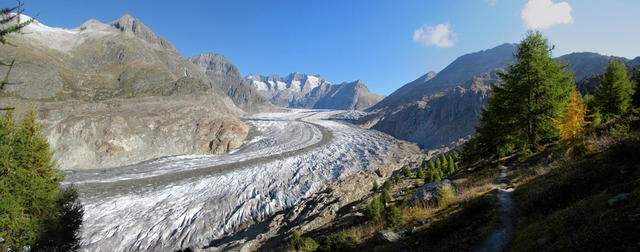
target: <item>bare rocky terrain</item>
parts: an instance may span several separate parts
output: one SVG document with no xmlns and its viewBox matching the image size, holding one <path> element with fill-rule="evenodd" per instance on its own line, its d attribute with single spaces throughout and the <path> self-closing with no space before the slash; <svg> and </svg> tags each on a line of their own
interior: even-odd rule
<svg viewBox="0 0 640 252">
<path fill-rule="evenodd" d="M 226 94 L 202 69 L 181 56 L 167 40 L 156 35 L 140 21 L 127 14 L 108 25 L 92 19 L 75 29 L 52 28 L 36 21 L 25 28 L 23 34 L 13 35 L 8 39 L 17 46 L 0 46 L 0 59 L 4 61 L 16 60 L 16 64 L 11 73 L 9 81 L 20 85 L 11 85 L 0 93 L 0 104 L 16 106 L 18 115 L 32 106 L 38 111 L 38 118 L 44 125 L 44 133 L 51 144 L 57 163 L 62 170 L 100 168 L 130 164 L 157 157 L 182 154 L 213 154 L 226 152 L 240 146 L 250 128 L 237 118 L 245 113 Z M 268 104 L 266 110 L 274 108 Z"/>
</svg>

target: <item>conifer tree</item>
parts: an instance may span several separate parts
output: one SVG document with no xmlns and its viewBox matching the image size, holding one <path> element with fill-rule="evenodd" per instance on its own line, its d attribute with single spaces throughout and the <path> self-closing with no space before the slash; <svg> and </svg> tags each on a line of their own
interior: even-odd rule
<svg viewBox="0 0 640 252">
<path fill-rule="evenodd" d="M 552 141 L 558 137 L 558 132 L 552 119 L 558 119 L 564 108 L 572 87 L 572 74 L 568 74 L 566 70 L 566 64 L 561 64 L 550 56 L 553 48 L 549 48 L 547 40 L 543 38 L 540 32 L 530 31 L 527 36 L 519 45 L 515 54 L 516 64 L 507 64 L 508 70 L 498 74 L 502 81 L 502 85 L 492 85 L 493 91 L 489 98 L 486 106 L 481 113 L 480 122 L 477 128 L 477 138 L 481 154 L 485 157 L 494 156 L 503 156 L 517 149 L 524 149 L 535 150 L 542 144 Z"/>
<path fill-rule="evenodd" d="M 408 178 L 412 177 L 413 176 L 412 173 L 409 168 L 404 168 L 403 172 L 405 177 Z"/>
<path fill-rule="evenodd" d="M 452 157 L 450 156 L 449 155 L 449 159 L 447 163 L 448 169 L 448 173 L 451 174 L 454 172 L 455 172 L 455 165 Z"/>
<path fill-rule="evenodd" d="M 392 205 L 388 207 L 387 207 L 385 211 L 385 219 L 390 226 L 394 226 L 399 224 L 403 221 L 404 217 L 403 215 L 396 206 Z"/>
<path fill-rule="evenodd" d="M 377 182 L 378 181 L 373 181 L 373 184 L 372 191 L 376 191 L 377 190 L 379 186 Z"/>
<path fill-rule="evenodd" d="M 442 167 L 443 167 L 447 164 L 447 160 L 446 155 L 441 155 L 440 158 Z"/>
<path fill-rule="evenodd" d="M 375 196 L 374 198 L 373 196 L 372 202 L 368 205 L 367 206 L 365 210 L 365 214 L 368 220 L 377 221 L 381 220 L 384 208 L 384 207 L 381 200 L 379 196 Z"/>
<path fill-rule="evenodd" d="M 571 94 L 567 107 L 560 121 L 556 120 L 557 126 L 560 132 L 560 138 L 567 142 L 569 146 L 574 146 L 580 144 L 582 141 L 585 129 L 585 127 L 589 122 L 586 121 L 587 112 L 587 108 L 582 99 L 578 91 L 574 90 Z"/>
<path fill-rule="evenodd" d="M 436 168 L 434 163 L 433 160 L 429 160 L 429 169 L 435 169 Z"/>
<path fill-rule="evenodd" d="M 416 173 L 416 178 L 423 179 L 425 178 L 425 174 L 423 168 L 421 167 L 419 167 Z"/>
<path fill-rule="evenodd" d="M 619 63 L 613 60 L 611 60 L 604 74 L 602 82 L 600 86 L 598 86 L 594 95 L 594 100 L 599 112 L 603 115 L 603 119 L 607 120 L 614 117 L 619 118 L 627 113 L 631 107 L 631 99 L 634 91 L 632 87 L 632 84 L 627 75 L 626 67 L 624 63 Z"/>
<path fill-rule="evenodd" d="M 442 164 L 440 159 L 438 158 L 436 158 L 435 167 L 435 168 L 439 170 L 442 169 Z"/>
<path fill-rule="evenodd" d="M 383 190 L 382 194 L 380 199 L 383 205 L 385 205 L 391 202 L 392 199 L 388 190 Z"/>
</svg>

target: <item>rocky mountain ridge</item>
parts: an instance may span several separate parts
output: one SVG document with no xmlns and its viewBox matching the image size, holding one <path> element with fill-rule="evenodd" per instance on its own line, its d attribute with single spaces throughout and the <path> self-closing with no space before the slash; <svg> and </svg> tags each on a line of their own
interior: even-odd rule
<svg viewBox="0 0 640 252">
<path fill-rule="evenodd" d="M 494 48 L 464 55 L 458 58 L 439 73 L 430 72 L 403 86 L 377 104 L 367 110 L 368 114 L 356 122 L 363 127 L 376 129 L 402 139 L 417 143 L 428 150 L 445 146 L 455 147 L 463 143 L 462 139 L 474 134 L 476 125 L 482 109 L 491 90 L 491 83 L 499 84 L 500 80 L 496 73 L 506 70 L 507 64 L 515 61 L 513 54 L 518 46 L 514 44 L 504 44 Z M 591 76 L 603 73 L 611 59 L 621 61 L 631 65 L 640 63 L 640 57 L 630 60 L 625 58 L 612 56 L 605 56 L 594 53 L 572 53 L 557 58 L 563 63 L 568 63 L 567 70 L 574 73 L 575 81 Z"/>
<path fill-rule="evenodd" d="M 273 111 L 277 109 L 263 96 L 254 90 L 249 83 L 241 76 L 237 67 L 229 62 L 225 56 L 219 54 L 209 53 L 204 53 L 199 55 L 188 57 L 189 61 L 202 69 L 208 77 L 232 99 L 237 106 L 248 112 L 258 112 Z"/>
<path fill-rule="evenodd" d="M 274 104 L 281 107 L 298 108 L 333 109 L 354 110 L 363 110 L 375 104 L 384 97 L 372 93 L 361 80 L 347 83 L 346 82 L 336 85 L 324 79 L 318 75 L 312 75 L 297 73 L 292 73 L 285 77 L 281 77 L 277 75 L 262 76 L 258 75 L 248 75 L 246 78 L 252 87 L 267 98 Z"/>
<path fill-rule="evenodd" d="M 80 169 L 103 168 L 125 165 L 163 156 L 185 154 L 222 153 L 238 147 L 247 134 L 249 127 L 237 118 L 244 113 L 204 71 L 180 55 L 168 41 L 156 35 L 140 21 L 126 14 L 122 18 L 107 24 L 92 19 L 76 29 L 51 28 L 39 22 L 35 22 L 25 27 L 22 34 L 9 35 L 9 40 L 16 47 L 5 45 L 0 46 L 0 61 L 17 60 L 9 78 L 10 82 L 22 84 L 9 86 L 0 92 L 0 103 L 15 106 L 18 114 L 33 106 L 38 112 L 38 120 L 44 124 L 43 132 L 56 154 L 54 158 L 61 169 Z M 160 144 L 159 139 L 172 141 Z"/>
</svg>

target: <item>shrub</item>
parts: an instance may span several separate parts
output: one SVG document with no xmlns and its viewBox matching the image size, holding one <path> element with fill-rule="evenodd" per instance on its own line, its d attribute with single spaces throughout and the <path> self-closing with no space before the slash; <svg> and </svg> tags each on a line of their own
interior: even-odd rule
<svg viewBox="0 0 640 252">
<path fill-rule="evenodd" d="M 437 201 L 439 207 L 446 207 L 449 203 L 449 202 L 455 198 L 455 192 L 453 188 L 451 187 L 441 187 L 437 189 L 438 194 L 436 196 Z"/>
<path fill-rule="evenodd" d="M 323 237 L 318 248 L 318 251 L 332 251 L 330 252 L 337 251 L 351 251 L 355 248 L 357 244 L 357 240 L 355 236 L 347 234 L 343 232 L 336 232 L 338 233 L 333 233 Z"/>
<path fill-rule="evenodd" d="M 291 248 L 297 251 L 315 251 L 318 246 L 318 244 L 312 238 L 308 237 L 301 237 L 301 236 L 297 230 L 294 230 L 292 235 L 291 235 L 289 240 Z"/>
<path fill-rule="evenodd" d="M 377 182 L 378 181 L 373 181 L 373 184 L 372 191 L 377 191 L 379 186 Z"/>
</svg>

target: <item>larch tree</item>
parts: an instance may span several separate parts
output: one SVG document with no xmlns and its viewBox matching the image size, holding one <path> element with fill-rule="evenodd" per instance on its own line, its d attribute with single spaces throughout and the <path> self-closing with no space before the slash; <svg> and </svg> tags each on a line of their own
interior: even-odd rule
<svg viewBox="0 0 640 252">
<path fill-rule="evenodd" d="M 555 120 L 559 131 L 560 138 L 566 142 L 570 146 L 575 146 L 582 143 L 586 125 L 589 123 L 586 119 L 587 115 L 587 107 L 578 91 L 572 91 L 566 108 L 560 120 Z"/>
<path fill-rule="evenodd" d="M 502 81 L 501 85 L 492 85 L 493 91 L 489 98 L 486 106 L 482 111 L 477 131 L 478 144 L 484 157 L 497 156 L 503 156 L 518 149 L 535 151 L 542 145 L 558 138 L 558 132 L 552 119 L 559 119 L 566 105 L 572 86 L 573 75 L 566 72 L 566 65 L 552 58 L 551 52 L 553 48 L 549 47 L 547 39 L 543 38 L 542 33 L 535 31 L 529 31 L 526 37 L 519 45 L 515 53 L 516 63 L 507 65 L 508 70 L 498 74 Z"/>
<path fill-rule="evenodd" d="M 611 60 L 605 72 L 600 86 L 598 86 L 594 95 L 594 101 L 597 108 L 605 120 L 612 118 L 619 118 L 627 113 L 631 107 L 632 97 L 634 92 L 632 84 L 627 75 L 626 67 L 624 63 L 619 63 L 613 60 Z"/>
</svg>

